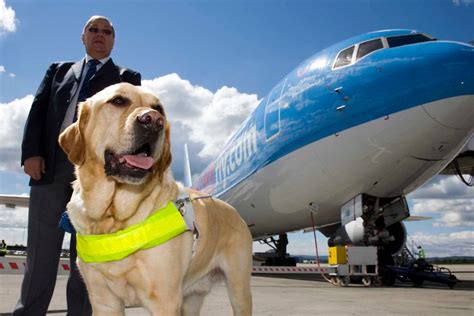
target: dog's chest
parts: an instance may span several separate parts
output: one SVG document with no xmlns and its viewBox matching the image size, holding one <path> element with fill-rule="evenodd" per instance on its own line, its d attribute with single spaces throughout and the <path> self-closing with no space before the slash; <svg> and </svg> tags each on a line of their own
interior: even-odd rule
<svg viewBox="0 0 474 316">
<path fill-rule="evenodd" d="M 126 302 L 126 304 L 139 304 L 137 289 L 139 289 L 136 284 L 143 284 L 146 282 L 144 276 L 133 268 L 129 269 L 124 269 L 123 265 L 111 263 L 101 267 L 101 271 L 108 288 L 117 296 Z"/>
</svg>

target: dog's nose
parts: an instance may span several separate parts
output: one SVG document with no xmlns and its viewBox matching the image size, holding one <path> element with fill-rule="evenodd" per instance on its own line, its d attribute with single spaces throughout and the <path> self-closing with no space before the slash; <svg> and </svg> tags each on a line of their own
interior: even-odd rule
<svg viewBox="0 0 474 316">
<path fill-rule="evenodd" d="M 159 127 L 163 126 L 164 121 L 163 116 L 157 111 L 153 110 L 149 110 L 145 112 L 143 112 L 137 116 L 137 121 L 141 124 L 148 128 Z"/>
</svg>

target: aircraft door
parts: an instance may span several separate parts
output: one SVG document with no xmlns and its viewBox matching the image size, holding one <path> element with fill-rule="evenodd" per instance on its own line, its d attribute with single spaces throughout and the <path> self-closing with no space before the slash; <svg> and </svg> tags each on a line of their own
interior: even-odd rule
<svg viewBox="0 0 474 316">
<path fill-rule="evenodd" d="M 272 140 L 278 136 L 280 132 L 280 108 L 282 96 L 282 92 L 286 83 L 286 79 L 283 79 L 278 85 L 274 87 L 270 93 L 266 102 L 265 111 L 265 119 L 264 123 L 265 127 L 265 134 L 267 142 Z"/>
</svg>

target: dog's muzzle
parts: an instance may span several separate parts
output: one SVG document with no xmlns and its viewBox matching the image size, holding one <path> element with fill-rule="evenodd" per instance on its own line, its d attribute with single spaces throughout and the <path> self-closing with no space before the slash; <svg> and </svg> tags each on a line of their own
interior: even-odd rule
<svg viewBox="0 0 474 316">
<path fill-rule="evenodd" d="M 160 136 L 163 132 L 165 123 L 164 118 L 160 113 L 151 109 L 149 109 L 137 115 L 133 128 L 133 139 L 131 148 L 120 153 L 117 153 L 111 150 L 105 150 L 104 155 L 105 164 L 104 168 L 107 176 L 116 176 L 135 182 L 134 179 L 141 179 L 147 175 L 152 169 L 154 162 L 153 156 L 155 148 Z"/>
</svg>

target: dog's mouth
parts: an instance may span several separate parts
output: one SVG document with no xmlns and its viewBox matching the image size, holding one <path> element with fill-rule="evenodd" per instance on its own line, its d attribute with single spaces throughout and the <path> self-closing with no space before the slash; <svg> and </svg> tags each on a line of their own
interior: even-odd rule
<svg viewBox="0 0 474 316">
<path fill-rule="evenodd" d="M 151 152 L 151 147 L 149 143 L 143 145 L 132 154 L 119 155 L 118 158 L 120 164 L 125 164 L 126 167 L 131 168 L 136 168 L 145 170 L 149 170 L 153 165 L 154 161 L 152 157 L 150 156 Z"/>
<path fill-rule="evenodd" d="M 107 176 L 117 176 L 126 180 L 139 180 L 145 177 L 152 169 L 154 163 L 154 159 L 152 156 L 152 145 L 148 142 L 143 144 L 135 150 L 118 154 L 110 150 L 105 150 L 104 154 L 105 162 L 104 170 Z"/>
</svg>

